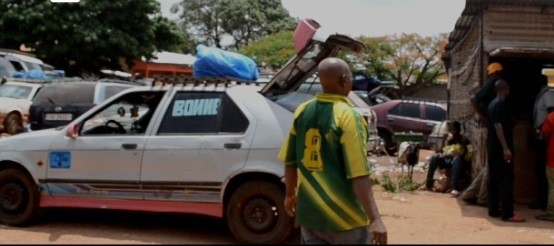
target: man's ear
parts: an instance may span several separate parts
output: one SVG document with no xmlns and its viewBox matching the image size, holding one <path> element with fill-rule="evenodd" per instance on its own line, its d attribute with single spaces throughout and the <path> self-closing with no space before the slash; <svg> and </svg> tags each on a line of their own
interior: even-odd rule
<svg viewBox="0 0 554 246">
<path fill-rule="evenodd" d="M 343 73 L 340 78 L 340 83 L 342 87 L 346 87 L 347 85 L 347 75 Z"/>
</svg>

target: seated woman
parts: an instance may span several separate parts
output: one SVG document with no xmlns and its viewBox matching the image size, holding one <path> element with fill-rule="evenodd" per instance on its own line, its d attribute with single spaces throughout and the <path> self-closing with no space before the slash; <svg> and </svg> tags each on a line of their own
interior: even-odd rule
<svg viewBox="0 0 554 246">
<path fill-rule="evenodd" d="M 441 150 L 437 151 L 437 153 L 431 157 L 429 164 L 429 168 L 426 181 L 426 188 L 430 191 L 433 187 L 434 181 L 433 177 L 437 168 L 445 169 L 446 168 L 451 168 L 451 195 L 458 196 L 460 192 L 456 190 L 456 186 L 462 172 L 465 158 L 467 151 L 467 146 L 469 142 L 467 138 L 461 134 L 461 124 L 457 121 L 453 121 L 448 124 L 448 130 L 449 132 L 445 141 L 445 147 Z"/>
</svg>

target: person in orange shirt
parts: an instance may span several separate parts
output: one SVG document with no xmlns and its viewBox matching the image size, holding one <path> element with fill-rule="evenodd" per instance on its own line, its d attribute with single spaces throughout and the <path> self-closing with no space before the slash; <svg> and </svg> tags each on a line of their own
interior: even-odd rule
<svg viewBox="0 0 554 246">
<path fill-rule="evenodd" d="M 548 182 L 548 199 L 547 204 L 546 213 L 538 216 L 536 218 L 541 220 L 554 221 L 554 107 L 548 107 L 548 114 L 542 126 L 542 132 L 547 145 L 547 151 L 546 174 Z"/>
</svg>

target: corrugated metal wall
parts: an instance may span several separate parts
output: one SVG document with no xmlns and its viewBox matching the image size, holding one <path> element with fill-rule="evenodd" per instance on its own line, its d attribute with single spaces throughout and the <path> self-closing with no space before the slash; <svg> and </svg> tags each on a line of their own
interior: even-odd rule
<svg viewBox="0 0 554 246">
<path fill-rule="evenodd" d="M 484 13 L 484 51 L 489 52 L 501 47 L 534 48 L 554 48 L 554 7 L 520 6 L 517 7 L 505 5 L 490 5 Z"/>
</svg>

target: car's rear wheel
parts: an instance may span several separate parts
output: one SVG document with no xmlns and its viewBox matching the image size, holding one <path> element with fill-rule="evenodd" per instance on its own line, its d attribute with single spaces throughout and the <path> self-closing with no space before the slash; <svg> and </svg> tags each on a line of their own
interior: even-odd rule
<svg viewBox="0 0 554 246">
<path fill-rule="evenodd" d="M 11 113 L 7 115 L 7 116 L 4 120 L 4 132 L 12 135 L 18 133 L 20 128 L 22 124 L 22 120 L 20 116 L 18 114 L 14 113 Z"/>
<path fill-rule="evenodd" d="M 38 212 L 39 196 L 38 188 L 34 182 L 26 174 L 19 170 L 15 169 L 7 169 L 0 172 L 0 223 L 13 226 L 21 226 L 26 224 L 36 217 Z"/>
<path fill-rule="evenodd" d="M 226 213 L 227 223 L 230 230 L 234 237 L 243 243 L 256 244 L 272 244 L 279 243 L 285 240 L 291 232 L 293 225 L 293 221 L 291 217 L 286 214 L 284 207 L 284 191 L 278 186 L 269 182 L 259 181 L 253 181 L 241 185 L 232 195 L 227 206 Z"/>
</svg>

